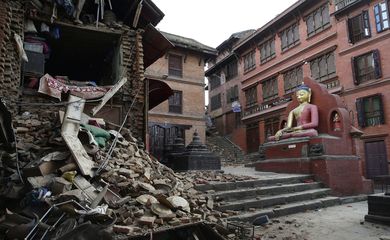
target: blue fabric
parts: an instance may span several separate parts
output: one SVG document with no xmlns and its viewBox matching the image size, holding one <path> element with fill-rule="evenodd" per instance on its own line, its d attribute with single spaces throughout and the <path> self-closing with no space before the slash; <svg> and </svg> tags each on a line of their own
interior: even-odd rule
<svg viewBox="0 0 390 240">
<path fill-rule="evenodd" d="M 65 11 L 69 16 L 73 16 L 73 14 L 75 10 L 74 4 L 73 4 L 72 0 L 56 0 L 57 4 L 61 6 L 65 9 Z"/>
</svg>

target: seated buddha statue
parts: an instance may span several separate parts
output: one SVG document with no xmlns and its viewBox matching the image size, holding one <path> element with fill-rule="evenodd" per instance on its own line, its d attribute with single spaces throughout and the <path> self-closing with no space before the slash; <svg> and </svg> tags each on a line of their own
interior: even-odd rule
<svg viewBox="0 0 390 240">
<path fill-rule="evenodd" d="M 301 84 L 297 89 L 296 93 L 296 97 L 299 103 L 299 106 L 289 112 L 288 118 L 286 126 L 278 131 L 275 135 L 270 137 L 269 140 L 272 141 L 289 138 L 296 137 L 307 137 L 317 136 L 318 134 L 317 130 L 315 129 L 318 125 L 319 118 L 318 117 L 318 109 L 316 105 L 310 103 L 311 97 L 311 89 L 307 85 Z M 296 126 L 293 126 L 294 119 L 296 123 Z"/>
</svg>

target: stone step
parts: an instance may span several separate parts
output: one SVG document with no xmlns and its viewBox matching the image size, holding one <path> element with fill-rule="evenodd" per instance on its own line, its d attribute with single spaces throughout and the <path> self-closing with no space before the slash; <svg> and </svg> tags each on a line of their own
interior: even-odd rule
<svg viewBox="0 0 390 240">
<path fill-rule="evenodd" d="M 248 199 L 240 200 L 229 202 L 223 202 L 224 204 L 216 207 L 217 210 L 222 211 L 231 210 L 238 211 L 247 210 L 251 208 L 265 208 L 277 205 L 283 205 L 289 203 L 297 202 L 301 201 L 310 200 L 327 196 L 331 192 L 331 188 L 323 188 L 321 189 L 315 189 L 292 193 L 269 196 L 264 197 L 262 196 L 252 199 Z"/>
<path fill-rule="evenodd" d="M 205 184 L 199 184 L 194 187 L 199 191 L 205 192 L 210 190 L 219 191 L 224 191 L 240 189 L 245 188 L 255 188 L 259 187 L 279 184 L 292 183 L 301 183 L 305 180 L 312 179 L 313 177 L 312 175 L 302 174 L 303 175 L 283 176 L 278 177 L 272 176 L 268 178 L 264 178 L 252 180 L 232 182 L 217 182 Z"/>
<path fill-rule="evenodd" d="M 291 214 L 303 212 L 309 210 L 313 210 L 333 206 L 340 204 L 340 198 L 336 197 L 329 196 L 321 198 L 300 202 L 289 203 L 281 206 L 276 207 L 272 207 L 264 209 L 258 209 L 252 212 L 242 212 L 241 214 L 225 218 L 229 221 L 236 221 L 251 222 L 258 217 L 266 215 L 270 218 L 274 218 Z"/>
<path fill-rule="evenodd" d="M 229 201 L 239 199 L 255 198 L 259 196 L 273 195 L 289 193 L 309 190 L 321 188 L 322 184 L 318 182 L 313 182 L 311 183 L 299 183 L 279 185 L 266 186 L 253 188 L 244 188 L 235 190 L 231 190 L 216 192 L 208 195 L 215 200 L 220 199 L 218 200 Z"/>
</svg>

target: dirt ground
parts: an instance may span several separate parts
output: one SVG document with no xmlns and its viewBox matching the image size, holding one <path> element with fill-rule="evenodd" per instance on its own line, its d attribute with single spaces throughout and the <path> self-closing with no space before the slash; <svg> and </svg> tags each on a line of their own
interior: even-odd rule
<svg viewBox="0 0 390 240">
<path fill-rule="evenodd" d="M 384 237 L 390 237 L 390 226 L 365 222 L 364 217 L 367 212 L 367 201 L 352 203 L 309 212 L 296 214 L 270 220 L 270 224 L 264 227 L 259 227 L 255 232 L 259 239 L 264 240 L 272 239 L 273 240 L 290 240 L 294 239 L 305 240 L 378 240 Z"/>
</svg>

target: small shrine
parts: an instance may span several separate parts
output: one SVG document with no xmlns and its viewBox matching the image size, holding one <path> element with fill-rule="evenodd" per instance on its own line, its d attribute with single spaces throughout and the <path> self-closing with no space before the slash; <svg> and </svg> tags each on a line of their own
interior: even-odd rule
<svg viewBox="0 0 390 240">
<path fill-rule="evenodd" d="M 206 145 L 201 142 L 200 137 L 196 130 L 193 135 L 193 141 L 185 148 L 181 148 L 184 146 L 183 141 L 181 143 L 179 140 L 175 141 L 175 145 L 173 148 L 172 152 L 168 153 L 167 156 L 168 165 L 175 171 L 201 170 L 221 170 L 221 163 L 220 158 L 207 149 Z"/>
<path fill-rule="evenodd" d="M 268 171 L 286 173 L 294 173 L 313 174 L 317 180 L 321 181 L 328 187 L 332 189 L 333 194 L 340 195 L 350 195 L 362 193 L 368 193 L 372 191 L 372 181 L 364 178 L 360 159 L 356 155 L 356 151 L 354 142 L 356 138 L 361 136 L 362 132 L 352 126 L 350 120 L 349 113 L 339 96 L 329 93 L 325 86 L 309 78 L 305 78 L 303 87 L 298 89 L 292 100 L 286 108 L 284 116 L 280 122 L 280 129 L 276 135 L 269 138 L 267 142 L 260 147 L 260 151 L 265 160 L 256 163 L 256 170 L 261 171 Z M 301 100 L 305 97 L 305 101 Z"/>
</svg>

